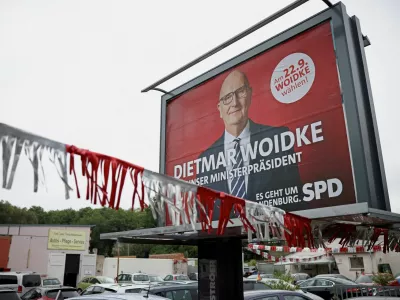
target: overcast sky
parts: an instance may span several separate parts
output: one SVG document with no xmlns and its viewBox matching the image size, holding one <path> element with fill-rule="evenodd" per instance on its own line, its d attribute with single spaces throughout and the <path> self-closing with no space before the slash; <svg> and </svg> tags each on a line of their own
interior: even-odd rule
<svg viewBox="0 0 400 300">
<path fill-rule="evenodd" d="M 158 172 L 159 154 L 160 92 L 139 93 L 143 88 L 290 3 L 286 0 L 272 1 L 242 1 L 222 0 L 214 1 L 154 0 L 140 1 L 70 0 L 66 1 L 37 0 L 33 1 L 1 0 L 0 8 L 0 122 L 60 141 L 124 159 Z M 356 15 L 360 18 L 363 33 L 369 36 L 372 44 L 366 51 L 382 146 L 392 210 L 400 214 L 400 161 L 397 154 L 399 144 L 396 123 L 399 109 L 397 72 L 400 68 L 398 31 L 400 27 L 400 0 L 344 0 L 349 15 Z M 49 164 L 45 164 L 47 188 L 37 194 L 33 193 L 33 174 L 28 161 L 25 157 L 20 164 L 12 191 L 0 190 L 0 198 L 19 206 L 39 205 L 46 209 L 81 208 L 90 205 L 87 201 L 74 198 L 63 200 L 63 188 L 56 173 Z M 301 7 L 166 83 L 160 87 L 169 90 L 326 8 L 322 1 L 312 0 Z M 125 196 L 123 207 L 129 207 L 129 200 Z"/>
</svg>

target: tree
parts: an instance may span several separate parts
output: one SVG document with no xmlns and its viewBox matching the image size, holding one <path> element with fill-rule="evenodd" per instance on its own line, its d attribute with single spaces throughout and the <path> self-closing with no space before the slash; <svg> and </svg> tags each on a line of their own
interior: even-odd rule
<svg viewBox="0 0 400 300">
<path fill-rule="evenodd" d="M 0 224 L 37 224 L 38 222 L 37 216 L 33 212 L 29 211 L 25 208 L 19 208 L 12 205 L 8 202 L 2 200 L 1 202 L 0 200 Z"/>
<path fill-rule="evenodd" d="M 42 207 L 38 206 L 33 206 L 29 208 L 28 211 L 36 215 L 36 216 L 38 220 L 38 224 L 49 224 L 49 222 L 47 220 L 47 214 L 43 209 Z"/>
<path fill-rule="evenodd" d="M 44 211 L 40 206 L 33 206 L 28 209 L 16 207 L 5 201 L 0 201 L 0 224 L 46 224 L 69 225 L 93 225 L 89 250 L 97 248 L 99 254 L 107 256 L 112 256 L 116 254 L 115 249 L 115 241 L 111 240 L 100 240 L 100 234 L 103 233 L 133 230 L 143 228 L 152 228 L 156 227 L 156 221 L 154 220 L 150 209 L 148 208 L 143 211 L 137 210 L 126 210 L 122 209 L 116 210 L 104 207 L 95 209 L 89 208 L 85 208 L 78 210 L 68 209 L 60 210 Z M 189 246 L 149 245 L 132 245 L 129 246 L 129 254 L 143 257 L 147 251 L 151 254 L 178 253 L 184 253 L 185 257 L 197 257 L 197 247 Z M 121 255 L 128 255 L 126 246 L 120 248 Z"/>
</svg>

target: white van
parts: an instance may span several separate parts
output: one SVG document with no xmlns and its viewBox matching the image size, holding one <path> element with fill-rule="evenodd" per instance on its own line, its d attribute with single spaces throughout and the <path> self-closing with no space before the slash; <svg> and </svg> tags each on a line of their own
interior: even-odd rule
<svg viewBox="0 0 400 300">
<path fill-rule="evenodd" d="M 28 291 L 33 288 L 41 286 L 42 280 L 40 275 L 36 273 L 28 272 L 0 272 L 0 288 L 10 288 L 16 291 L 18 293 L 19 297 Z"/>
</svg>

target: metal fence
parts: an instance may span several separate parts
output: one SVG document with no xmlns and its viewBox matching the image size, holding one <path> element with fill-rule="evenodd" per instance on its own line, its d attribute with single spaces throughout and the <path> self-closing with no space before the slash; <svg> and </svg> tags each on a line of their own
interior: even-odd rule
<svg viewBox="0 0 400 300">
<path fill-rule="evenodd" d="M 326 295 L 328 297 L 323 297 L 324 299 L 328 298 L 329 299 L 345 299 L 361 297 L 400 297 L 400 286 L 370 286 L 360 285 L 356 286 L 354 285 L 348 286 L 342 285 L 338 285 L 331 288 L 329 288 L 325 291 L 329 292 L 329 296 L 327 292 Z M 313 292 L 312 290 L 308 292 Z"/>
</svg>

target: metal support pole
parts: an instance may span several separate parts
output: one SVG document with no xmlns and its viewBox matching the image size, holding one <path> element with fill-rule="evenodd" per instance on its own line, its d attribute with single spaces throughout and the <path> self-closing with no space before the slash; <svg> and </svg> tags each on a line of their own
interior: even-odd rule
<svg viewBox="0 0 400 300">
<path fill-rule="evenodd" d="M 120 259 L 120 243 L 118 239 L 117 242 L 117 276 L 116 274 L 117 279 L 116 280 L 118 284 L 119 267 Z"/>
<path fill-rule="evenodd" d="M 333 6 L 333 4 L 328 0 L 321 0 L 330 8 L 334 7 Z"/>
<path fill-rule="evenodd" d="M 159 85 L 174 77 L 179 74 L 200 62 L 243 38 L 264 26 L 272 22 L 305 3 L 310 0 L 297 0 L 268 17 L 249 28 L 216 47 L 199 57 L 173 72 L 149 86 L 141 91 L 142 93 L 147 92 L 155 89 Z M 159 91 L 161 89 L 156 89 Z"/>
</svg>

